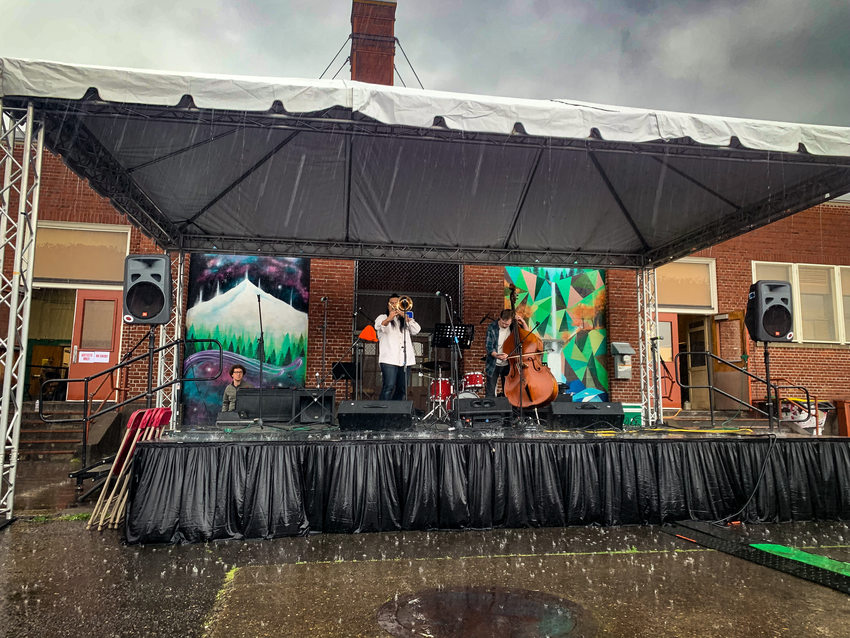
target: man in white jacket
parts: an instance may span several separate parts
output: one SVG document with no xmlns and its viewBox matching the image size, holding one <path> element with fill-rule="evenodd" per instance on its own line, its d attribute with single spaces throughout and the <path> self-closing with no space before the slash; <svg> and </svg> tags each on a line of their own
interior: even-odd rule
<svg viewBox="0 0 850 638">
<path fill-rule="evenodd" d="M 388 301 L 388 313 L 377 316 L 375 326 L 379 342 L 379 359 L 382 375 L 382 388 L 379 400 L 406 400 L 407 378 L 408 374 L 407 367 L 415 364 L 415 354 L 411 336 L 419 333 L 421 328 L 415 320 L 411 311 L 404 312 L 399 307 L 399 295 L 393 293 Z"/>
</svg>

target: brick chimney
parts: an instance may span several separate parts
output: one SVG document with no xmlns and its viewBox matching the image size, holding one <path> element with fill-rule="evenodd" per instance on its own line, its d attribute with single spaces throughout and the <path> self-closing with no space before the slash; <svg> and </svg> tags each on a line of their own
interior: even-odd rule
<svg viewBox="0 0 850 638">
<path fill-rule="evenodd" d="M 387 85 L 393 85 L 395 44 L 394 29 L 396 0 L 353 0 L 351 19 L 352 28 L 351 41 L 351 80 Z"/>
</svg>

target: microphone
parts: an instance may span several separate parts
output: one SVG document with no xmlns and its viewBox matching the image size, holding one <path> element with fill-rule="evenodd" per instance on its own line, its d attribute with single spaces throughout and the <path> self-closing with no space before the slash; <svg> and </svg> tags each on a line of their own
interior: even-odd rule
<svg viewBox="0 0 850 638">
<path fill-rule="evenodd" d="M 328 301 L 328 297 L 326 296 L 322 296 L 320 300 L 322 302 L 326 302 Z"/>
</svg>

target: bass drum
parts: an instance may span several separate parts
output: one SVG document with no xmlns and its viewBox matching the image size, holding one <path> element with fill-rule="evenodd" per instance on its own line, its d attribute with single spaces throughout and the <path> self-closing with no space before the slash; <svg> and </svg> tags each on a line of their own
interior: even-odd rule
<svg viewBox="0 0 850 638">
<path fill-rule="evenodd" d="M 478 399 L 480 398 L 478 394 L 474 392 L 464 390 L 458 393 L 456 399 Z M 452 402 L 450 399 L 447 406 L 450 411 L 452 408 Z"/>
</svg>

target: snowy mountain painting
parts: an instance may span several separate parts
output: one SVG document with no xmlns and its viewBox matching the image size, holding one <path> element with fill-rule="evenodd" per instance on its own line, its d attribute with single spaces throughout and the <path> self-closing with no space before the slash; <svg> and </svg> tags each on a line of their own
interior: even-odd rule
<svg viewBox="0 0 850 638">
<path fill-rule="evenodd" d="M 223 389 L 230 381 L 229 368 L 237 362 L 246 368 L 246 384 L 257 388 L 260 382 L 260 366 L 259 345 L 261 308 L 264 342 L 263 387 L 294 387 L 303 385 L 305 376 L 308 322 L 307 305 L 309 298 L 309 260 L 225 255 L 193 255 L 190 267 L 189 297 L 190 307 L 186 314 L 186 335 L 188 340 L 214 340 L 222 345 L 221 359 L 215 343 L 195 343 L 187 347 L 184 369 L 185 378 L 199 380 L 186 383 L 184 391 L 184 424 L 196 425 L 213 423 L 220 408 Z"/>
</svg>

